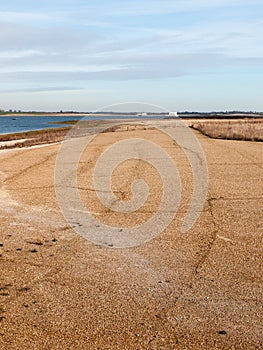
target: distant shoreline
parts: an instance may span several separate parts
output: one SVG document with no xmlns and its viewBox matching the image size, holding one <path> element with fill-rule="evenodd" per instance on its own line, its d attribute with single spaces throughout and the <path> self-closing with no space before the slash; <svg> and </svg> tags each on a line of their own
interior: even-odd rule
<svg viewBox="0 0 263 350">
<path fill-rule="evenodd" d="M 24 116 L 29 117 L 27 116 L 45 117 L 45 116 L 50 117 L 56 116 L 60 117 L 75 116 L 79 117 L 83 116 L 84 117 L 89 116 L 93 117 L 94 116 L 112 116 L 112 114 L 97 114 L 79 113 L 46 113 L 48 112 L 40 113 L 32 113 L 28 112 L 30 113 L 16 113 L 0 114 L 0 117 L 15 117 Z M 121 114 L 117 114 L 116 112 L 116 115 L 123 115 Z M 128 114 L 127 116 L 129 116 Z"/>
<path fill-rule="evenodd" d="M 179 118 L 186 119 L 196 119 L 200 118 L 215 119 L 228 119 L 259 118 L 263 118 L 263 112 L 252 113 L 246 112 L 235 113 L 213 112 L 203 112 L 197 113 L 193 112 L 178 112 L 178 117 L 171 116 L 167 113 L 152 113 L 148 112 L 147 115 L 141 117 L 161 116 L 159 118 L 170 119 L 175 119 Z M 10 113 L 0 113 L 0 117 L 26 117 L 30 116 L 35 117 L 93 117 L 112 117 L 114 120 L 114 116 L 137 117 L 140 115 L 136 112 L 126 113 L 128 112 L 93 113 L 70 113 L 40 112 L 33 113 L 31 112 L 24 112 Z"/>
</svg>

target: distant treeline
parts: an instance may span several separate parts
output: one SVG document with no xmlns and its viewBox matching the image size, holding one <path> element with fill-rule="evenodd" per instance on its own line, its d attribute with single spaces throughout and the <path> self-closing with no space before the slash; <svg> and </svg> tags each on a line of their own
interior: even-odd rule
<svg viewBox="0 0 263 350">
<path fill-rule="evenodd" d="M 216 111 L 208 112 L 184 111 L 180 112 L 179 110 L 177 113 L 179 117 L 200 118 L 208 117 L 211 118 L 235 118 L 254 117 L 263 116 L 263 112 L 249 111 L 242 111 L 234 110 L 232 111 L 228 111 L 214 112 Z M 6 110 L 0 109 L 0 115 L 12 114 L 35 115 L 33 114 L 40 115 L 63 114 L 73 114 L 77 115 L 86 114 L 101 115 L 99 114 L 116 115 L 124 115 L 129 116 L 127 115 L 135 116 L 142 111 L 134 112 L 118 112 L 112 111 L 102 112 L 94 112 L 90 111 L 88 112 L 84 112 L 69 110 L 65 111 L 61 110 L 57 112 L 34 111 L 30 111 L 12 110 L 13 109 Z M 167 116 L 168 113 L 169 112 L 163 112 L 159 113 L 155 112 L 144 112 L 148 115 L 161 116 L 165 116 L 170 119 L 177 118 L 172 116 Z"/>
</svg>

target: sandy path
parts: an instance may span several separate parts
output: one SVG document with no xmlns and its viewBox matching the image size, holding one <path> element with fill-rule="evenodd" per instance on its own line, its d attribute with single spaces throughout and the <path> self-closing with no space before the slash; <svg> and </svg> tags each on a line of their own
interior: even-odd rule
<svg viewBox="0 0 263 350">
<path fill-rule="evenodd" d="M 121 198 L 126 199 L 131 195 L 126 186 L 134 177 L 142 176 L 147 178 L 149 186 L 153 188 L 146 206 L 134 216 L 122 214 L 111 214 L 96 198 L 89 179 L 94 165 L 102 149 L 112 142 L 129 136 L 153 139 L 169 152 L 179 168 L 183 184 L 182 202 L 175 219 L 162 234 L 150 242 L 137 248 L 121 249 L 111 249 L 93 244 L 75 233 L 64 219 L 57 204 L 54 188 L 54 168 L 59 145 L 19 150 L 0 151 L 0 263 L 1 267 L 0 288 L 0 349 L 205 349 L 262 349 L 262 252 L 263 164 L 261 143 L 217 140 L 209 139 L 195 132 L 206 154 L 209 174 L 209 194 L 207 202 L 194 228 L 188 234 L 182 235 L 179 230 L 186 213 L 192 189 L 190 167 L 182 153 L 171 141 L 154 130 L 130 128 L 129 131 L 109 133 L 95 140 L 83 158 L 79 168 L 79 183 L 82 199 L 95 215 L 107 223 L 133 225 L 146 219 L 157 209 L 156 203 L 160 198 L 160 178 L 142 162 L 125 164 L 114 174 L 113 189 Z"/>
</svg>

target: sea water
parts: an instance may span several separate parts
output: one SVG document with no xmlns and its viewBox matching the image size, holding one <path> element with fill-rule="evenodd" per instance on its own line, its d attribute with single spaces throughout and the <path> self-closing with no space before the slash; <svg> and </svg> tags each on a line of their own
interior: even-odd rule
<svg viewBox="0 0 263 350">
<path fill-rule="evenodd" d="M 61 116 L 0 116 L 0 134 L 5 134 L 22 132 L 52 128 L 64 127 L 68 124 L 59 124 L 64 121 L 76 120 L 80 120 L 85 117 L 77 115 L 72 115 L 68 116 L 65 115 Z M 89 116 L 84 118 L 87 120 L 91 120 L 120 119 L 125 119 L 129 118 L 136 119 L 141 119 L 142 117 L 137 116 L 117 115 L 106 116 L 98 115 L 93 116 Z M 149 116 L 149 118 L 158 119 L 163 116 L 159 116 L 155 115 L 153 116 Z"/>
</svg>

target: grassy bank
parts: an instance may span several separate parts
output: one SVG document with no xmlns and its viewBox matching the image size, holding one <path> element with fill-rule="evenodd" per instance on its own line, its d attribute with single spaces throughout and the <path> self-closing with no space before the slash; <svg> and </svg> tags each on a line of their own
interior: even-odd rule
<svg viewBox="0 0 263 350">
<path fill-rule="evenodd" d="M 249 141 L 263 141 L 263 118 L 255 120 L 254 119 L 248 120 L 218 120 L 198 122 L 192 124 L 191 127 L 199 131 L 203 134 L 207 136 L 212 138 L 223 139 L 240 140 Z"/>
<path fill-rule="evenodd" d="M 3 149 L 19 147 L 27 147 L 35 145 L 51 143 L 62 141 L 68 131 L 71 127 L 62 127 L 64 128 L 59 128 L 39 130 L 9 134 L 4 135 L 0 135 L 0 142 L 3 145 L 0 145 L 0 149 Z M 21 140 L 25 140 L 22 143 Z"/>
</svg>

